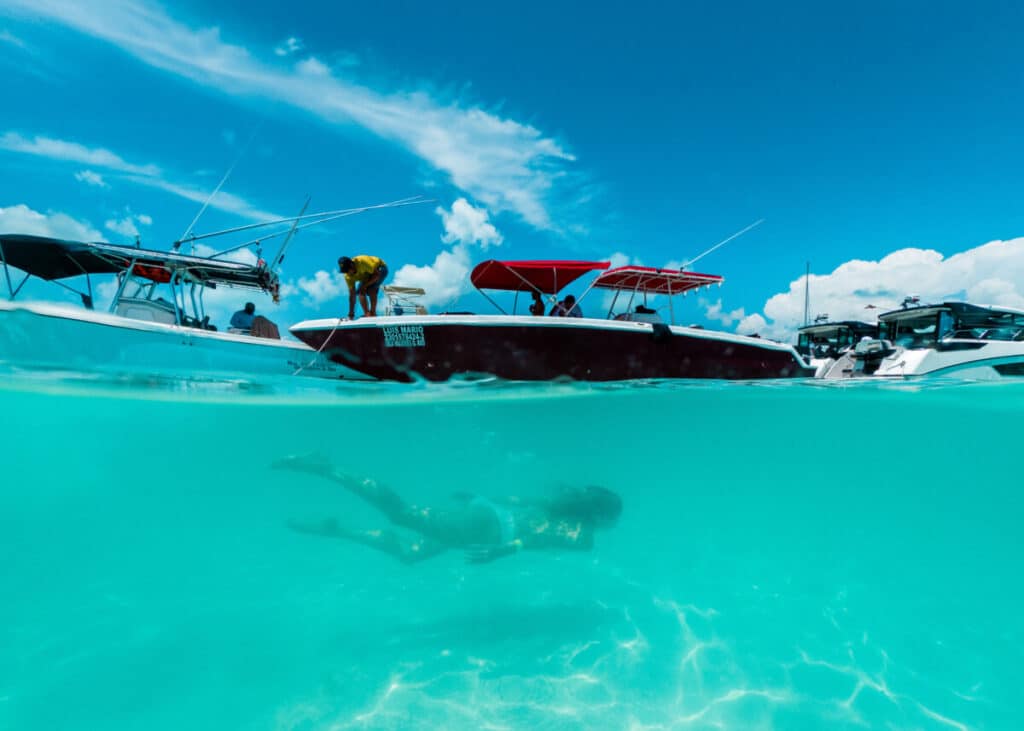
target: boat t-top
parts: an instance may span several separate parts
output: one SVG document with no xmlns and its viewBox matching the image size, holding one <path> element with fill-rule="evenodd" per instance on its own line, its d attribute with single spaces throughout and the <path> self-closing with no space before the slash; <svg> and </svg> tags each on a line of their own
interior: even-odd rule
<svg viewBox="0 0 1024 731">
<path fill-rule="evenodd" d="M 0 360 L 19 366 L 74 368 L 105 368 L 196 373 L 269 374 L 287 375 L 299 371 L 305 375 L 335 378 L 345 376 L 364 377 L 322 357 L 301 343 L 281 340 L 274 323 L 258 317 L 251 331 L 219 331 L 204 309 L 205 292 L 223 287 L 268 294 L 276 301 L 279 293 L 279 278 L 264 262 L 248 263 L 112 244 L 79 242 L 39 236 L 0 234 L 0 266 L 8 300 L 0 300 Z M 78 295 L 82 306 L 18 300 L 27 282 L 33 278 L 56 284 Z M 117 286 L 106 313 L 95 309 L 93 277 L 114 274 Z"/>
<path fill-rule="evenodd" d="M 813 372 L 791 346 L 763 339 L 674 325 L 673 297 L 722 283 L 722 277 L 680 270 L 630 266 L 612 268 L 607 261 L 486 261 L 475 266 L 469 280 L 498 309 L 499 315 L 481 315 L 469 312 L 375 317 L 352 320 L 324 319 L 297 323 L 290 331 L 303 342 L 347 367 L 380 379 L 444 381 L 455 376 L 492 376 L 510 380 L 549 380 L 561 378 L 584 381 L 681 378 L 753 379 L 813 376 Z M 522 294 L 536 294 L 555 309 L 577 316 L 536 316 L 516 313 Z M 585 275 L 598 273 L 571 309 L 562 308 L 556 296 Z M 606 318 L 590 317 L 583 312 L 597 305 L 586 295 L 595 290 L 608 292 L 610 305 Z M 669 321 L 646 303 L 654 294 L 667 297 Z M 508 292 L 514 295 L 510 313 L 487 292 Z"/>
<path fill-rule="evenodd" d="M 221 287 L 259 292 L 279 301 L 280 285 L 277 271 L 297 231 L 365 212 L 427 203 L 420 195 L 387 203 L 307 214 L 308 199 L 298 216 L 249 224 L 203 234 L 192 233 L 206 205 L 169 252 L 100 242 L 82 242 L 22 234 L 0 234 L 0 263 L 8 301 L 0 301 L 0 360 L 18 365 L 184 372 L 191 374 L 296 374 L 329 378 L 367 378 L 363 374 L 333 362 L 299 342 L 282 340 L 276 324 L 262 316 L 254 317 L 251 328 L 220 331 L 205 310 L 204 294 Z M 33 278 L 50 282 L 78 295 L 82 308 L 46 302 L 25 302 L 18 299 L 27 282 Z M 117 284 L 107 312 L 96 311 L 91 279 L 100 275 L 115 275 Z M 207 256 L 195 256 L 196 241 L 242 234 L 258 237 Z M 263 260 L 262 244 L 277 237 L 285 237 L 274 258 Z M 192 254 L 180 253 L 183 244 L 191 245 Z M 84 289 L 68 284 L 84 280 Z"/>
<path fill-rule="evenodd" d="M 830 379 L 865 377 L 909 377 L 931 375 L 950 375 L 972 379 L 994 379 L 1024 376 L 1024 310 L 1006 307 L 950 302 L 922 305 L 914 298 L 907 298 L 904 307 L 879 315 L 879 337 L 862 339 L 820 375 Z"/>
</svg>

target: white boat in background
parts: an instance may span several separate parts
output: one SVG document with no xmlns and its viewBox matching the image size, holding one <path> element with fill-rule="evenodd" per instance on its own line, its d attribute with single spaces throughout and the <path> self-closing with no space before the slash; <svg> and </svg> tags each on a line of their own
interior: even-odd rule
<svg viewBox="0 0 1024 731">
<path fill-rule="evenodd" d="M 861 321 L 848 320 L 842 321 L 829 321 L 827 314 L 817 317 L 814 323 L 806 325 L 798 329 L 798 340 L 795 349 L 815 370 L 816 375 L 820 376 L 839 358 L 864 338 L 874 339 L 878 337 L 878 325 Z"/>
<path fill-rule="evenodd" d="M 83 243 L 36 236 L 9 234 L 0 236 L 0 265 L 9 301 L 0 301 L 0 362 L 18 366 L 82 369 L 110 369 L 134 372 L 184 372 L 190 374 L 290 375 L 295 373 L 324 378 L 367 377 L 331 361 L 300 342 L 281 340 L 274 325 L 265 319 L 251 333 L 218 331 L 204 310 L 203 295 L 207 290 L 222 286 L 270 294 L 276 301 L 279 284 L 277 275 L 263 263 L 253 264 L 101 243 Z M 80 295 L 82 306 L 16 300 L 27 281 L 33 277 L 59 285 Z M 116 275 L 118 287 L 107 312 L 97 312 L 93 306 L 92 278 L 99 275 Z M 76 289 L 67 282 L 84 279 L 85 290 Z"/>
<path fill-rule="evenodd" d="M 1002 307 L 953 302 L 918 306 L 915 300 L 908 298 L 903 308 L 879 315 L 879 337 L 862 339 L 820 374 L 825 379 L 914 377 L 921 376 L 951 376 L 967 379 L 995 379 L 1024 377 L 1024 310 Z"/>
</svg>

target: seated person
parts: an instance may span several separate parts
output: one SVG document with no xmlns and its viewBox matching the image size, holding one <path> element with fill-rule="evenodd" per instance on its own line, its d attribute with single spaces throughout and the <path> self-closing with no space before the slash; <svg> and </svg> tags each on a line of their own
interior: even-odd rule
<svg viewBox="0 0 1024 731">
<path fill-rule="evenodd" d="M 249 302 L 245 304 L 245 309 L 235 312 L 230 321 L 230 328 L 241 330 L 251 330 L 254 317 L 255 317 L 255 307 L 254 303 Z"/>
<path fill-rule="evenodd" d="M 545 306 L 541 297 L 541 293 L 535 290 L 532 293 L 532 301 L 529 307 L 529 311 L 532 316 L 544 316 Z"/>
<path fill-rule="evenodd" d="M 554 306 L 550 312 L 550 316 L 559 317 L 571 317 L 582 318 L 582 312 L 573 295 L 567 295 L 565 299 Z"/>
<path fill-rule="evenodd" d="M 630 317 L 631 321 L 653 323 L 661 323 L 662 319 L 658 314 L 655 309 L 646 306 L 642 304 L 638 304 Z"/>
</svg>

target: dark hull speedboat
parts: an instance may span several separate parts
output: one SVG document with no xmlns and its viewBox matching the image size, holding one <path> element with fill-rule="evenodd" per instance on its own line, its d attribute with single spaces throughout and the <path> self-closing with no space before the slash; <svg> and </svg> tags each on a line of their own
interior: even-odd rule
<svg viewBox="0 0 1024 731">
<path fill-rule="evenodd" d="M 353 321 L 330 319 L 301 322 L 290 329 L 297 338 L 337 363 L 376 378 L 409 382 L 419 379 L 442 382 L 456 376 L 493 376 L 510 380 L 542 381 L 563 378 L 582 381 L 607 381 L 641 379 L 771 379 L 813 376 L 813 372 L 791 346 L 763 339 L 663 323 L 655 311 L 642 306 L 609 319 L 499 315 L 450 314 L 368 318 Z M 721 281 L 719 276 L 637 267 L 610 269 L 607 262 L 484 262 L 475 268 L 471 280 L 478 289 L 522 291 L 553 295 L 586 272 L 602 270 L 591 288 L 670 296 Z"/>
<path fill-rule="evenodd" d="M 340 364 L 376 378 L 409 382 L 419 378 L 442 382 L 456 376 L 488 375 L 510 380 L 549 380 L 563 378 L 584 381 L 607 381 L 637 379 L 755 379 L 805 377 L 814 373 L 803 365 L 791 346 L 761 339 L 655 323 L 564 318 L 538 318 L 518 316 L 430 315 L 378 318 L 339 323 L 336 319 L 302 322 L 290 329 L 297 338 Z"/>
</svg>

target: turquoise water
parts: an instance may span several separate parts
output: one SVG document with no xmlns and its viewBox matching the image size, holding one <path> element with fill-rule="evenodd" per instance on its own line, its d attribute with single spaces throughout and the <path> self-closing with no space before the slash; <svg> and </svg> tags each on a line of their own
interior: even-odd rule
<svg viewBox="0 0 1024 731">
<path fill-rule="evenodd" d="M 349 386 L 301 381 L 195 383 L 63 374 L 5 373 L 1 382 L 3 486 L 0 490 L 0 729 L 821 729 L 1007 729 L 1019 727 L 1018 669 L 1022 666 L 1020 418 L 1024 386 L 830 387 L 808 384 L 650 384 L 626 386 Z M 539 492 L 559 484 L 600 483 L 622 494 L 624 515 L 589 554 L 520 554 L 480 567 L 450 553 L 410 568 L 365 547 L 291 532 L 286 521 L 334 518 L 353 526 L 380 527 L 383 519 L 325 480 L 269 469 L 280 455 L 323 452 L 350 471 L 385 482 L 419 504 L 443 504 L 456 489 L 496 495 Z"/>
</svg>

